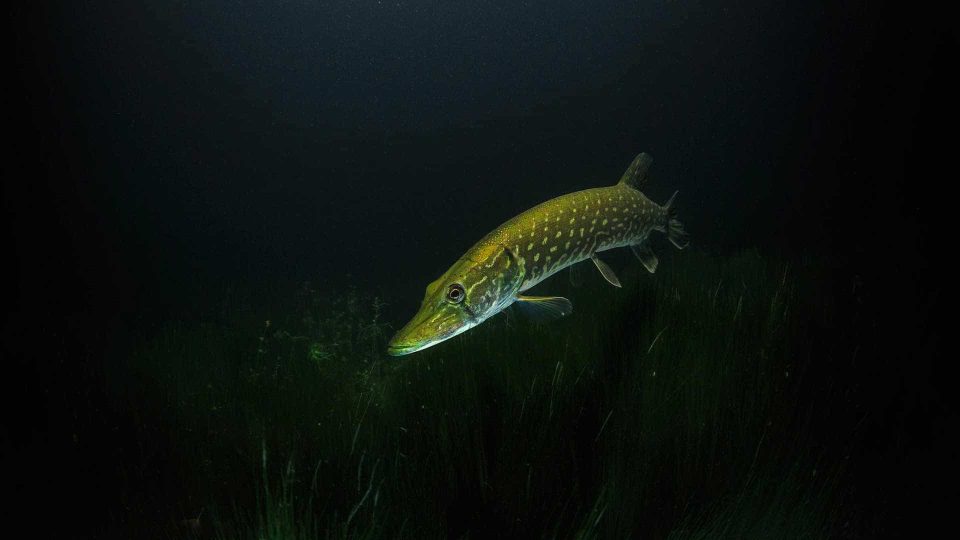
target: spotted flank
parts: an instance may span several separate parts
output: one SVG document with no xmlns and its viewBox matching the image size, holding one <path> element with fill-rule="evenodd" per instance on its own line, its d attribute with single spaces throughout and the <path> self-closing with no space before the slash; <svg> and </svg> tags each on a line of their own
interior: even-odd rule
<svg viewBox="0 0 960 540">
<path fill-rule="evenodd" d="M 596 254 L 611 249 L 628 246 L 648 272 L 655 272 L 659 263 L 647 240 L 653 231 L 664 233 L 675 247 L 682 250 L 688 242 L 683 226 L 677 218 L 674 205 L 676 193 L 662 206 L 653 202 L 640 191 L 653 158 L 642 152 L 633 161 L 616 185 L 589 189 L 557 197 L 534 207 L 502 224 L 479 241 L 439 278 L 429 285 L 419 310 L 412 320 L 395 335 L 388 346 L 389 355 L 403 355 L 418 351 L 455 336 L 479 324 L 513 304 L 540 320 L 562 317 L 572 312 L 572 304 L 566 298 L 527 296 L 521 294 L 561 270 L 589 259 L 607 282 L 616 287 L 622 286 L 614 271 Z"/>
</svg>

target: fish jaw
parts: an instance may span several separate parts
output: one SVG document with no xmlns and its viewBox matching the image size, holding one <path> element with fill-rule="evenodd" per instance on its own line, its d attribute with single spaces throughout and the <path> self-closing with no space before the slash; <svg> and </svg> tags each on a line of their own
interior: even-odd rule
<svg viewBox="0 0 960 540">
<path fill-rule="evenodd" d="M 454 309 L 450 306 L 424 305 L 413 319 L 399 331 L 393 337 L 388 344 L 387 353 L 392 356 L 401 356 L 420 351 L 467 331 L 478 323 L 464 316 L 463 312 Z"/>
<path fill-rule="evenodd" d="M 403 356 L 424 350 L 437 344 L 447 340 L 468 330 L 475 325 L 465 325 L 447 336 L 435 338 L 420 342 L 412 341 L 406 342 L 398 340 L 396 336 L 388 345 L 387 352 L 389 356 Z"/>
</svg>

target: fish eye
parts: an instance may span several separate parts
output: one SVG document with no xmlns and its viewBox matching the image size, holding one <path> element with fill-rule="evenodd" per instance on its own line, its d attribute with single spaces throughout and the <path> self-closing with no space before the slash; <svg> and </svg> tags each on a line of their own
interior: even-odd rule
<svg viewBox="0 0 960 540">
<path fill-rule="evenodd" d="M 453 303 L 459 303 L 463 301 L 465 297 L 465 292 L 463 286 L 459 284 L 455 283 L 450 286 L 447 293 L 447 300 Z"/>
</svg>

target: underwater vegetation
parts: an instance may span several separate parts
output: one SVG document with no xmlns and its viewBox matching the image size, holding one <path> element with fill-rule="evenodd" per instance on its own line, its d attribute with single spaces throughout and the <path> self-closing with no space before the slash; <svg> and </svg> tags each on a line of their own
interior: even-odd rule
<svg viewBox="0 0 960 540">
<path fill-rule="evenodd" d="M 845 526 L 842 458 L 823 449 L 811 434 L 829 389 L 812 386 L 804 375 L 811 365 L 848 352 L 817 348 L 830 324 L 809 324 L 832 316 L 812 270 L 767 259 L 752 251 L 726 258 L 689 250 L 667 258 L 654 276 L 635 263 L 620 271 L 624 289 L 615 291 L 596 274 L 574 289 L 561 274 L 550 282 L 577 305 L 571 316 L 541 326 L 508 311 L 466 334 L 407 358 L 389 358 L 382 352 L 392 330 L 382 318 L 383 301 L 349 290 L 330 294 L 305 286 L 280 316 L 266 317 L 253 308 L 230 311 L 220 320 L 194 325 L 170 325 L 143 343 L 125 369 L 110 375 L 117 408 L 125 410 L 136 427 L 137 455 L 122 457 L 125 509 L 117 509 L 107 529 L 144 531 L 143 521 L 154 520 L 149 533 L 159 537 L 276 540 L 318 538 L 819 538 L 838 535 Z M 166 508 L 164 515 L 137 513 L 148 506 Z"/>
</svg>

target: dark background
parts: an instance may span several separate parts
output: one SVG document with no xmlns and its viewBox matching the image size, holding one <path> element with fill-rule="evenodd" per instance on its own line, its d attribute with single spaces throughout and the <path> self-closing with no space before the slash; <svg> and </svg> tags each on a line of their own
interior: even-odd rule
<svg viewBox="0 0 960 540">
<path fill-rule="evenodd" d="M 958 424 L 940 311 L 953 282 L 937 253 L 947 253 L 956 134 L 955 34 L 942 14 L 894 3 L 662 2 L 474 2 L 182 2 L 153 6 L 48 5 L 12 8 L 12 61 L 8 63 L 3 203 L 7 280 L 4 297 L 4 396 L 7 400 L 1 443 L 11 487 L 27 509 L 58 507 L 66 523 L 101 511 L 111 486 L 74 486 L 85 467 L 109 467 L 109 438 L 102 456 L 70 455 L 68 427 L 75 402 L 93 403 L 101 389 L 83 384 L 108 355 L 121 355 L 135 338 L 170 320 L 197 317 L 216 304 L 226 282 L 268 287 L 308 280 L 331 290 L 351 284 L 387 298 L 396 324 L 416 305 L 423 287 L 486 231 L 519 211 L 559 193 L 615 182 L 637 151 L 648 151 L 655 159 L 648 195 L 660 202 L 679 188 L 681 213 L 698 249 L 722 254 L 756 246 L 766 254 L 829 265 L 832 287 L 856 301 L 857 331 L 886 352 L 876 363 L 836 374 L 837 380 L 858 389 L 857 400 L 835 406 L 862 408 L 860 443 L 851 461 L 864 514 L 877 515 L 891 535 L 916 522 L 932 525 L 957 497 L 954 447 L 946 444 Z"/>
</svg>

